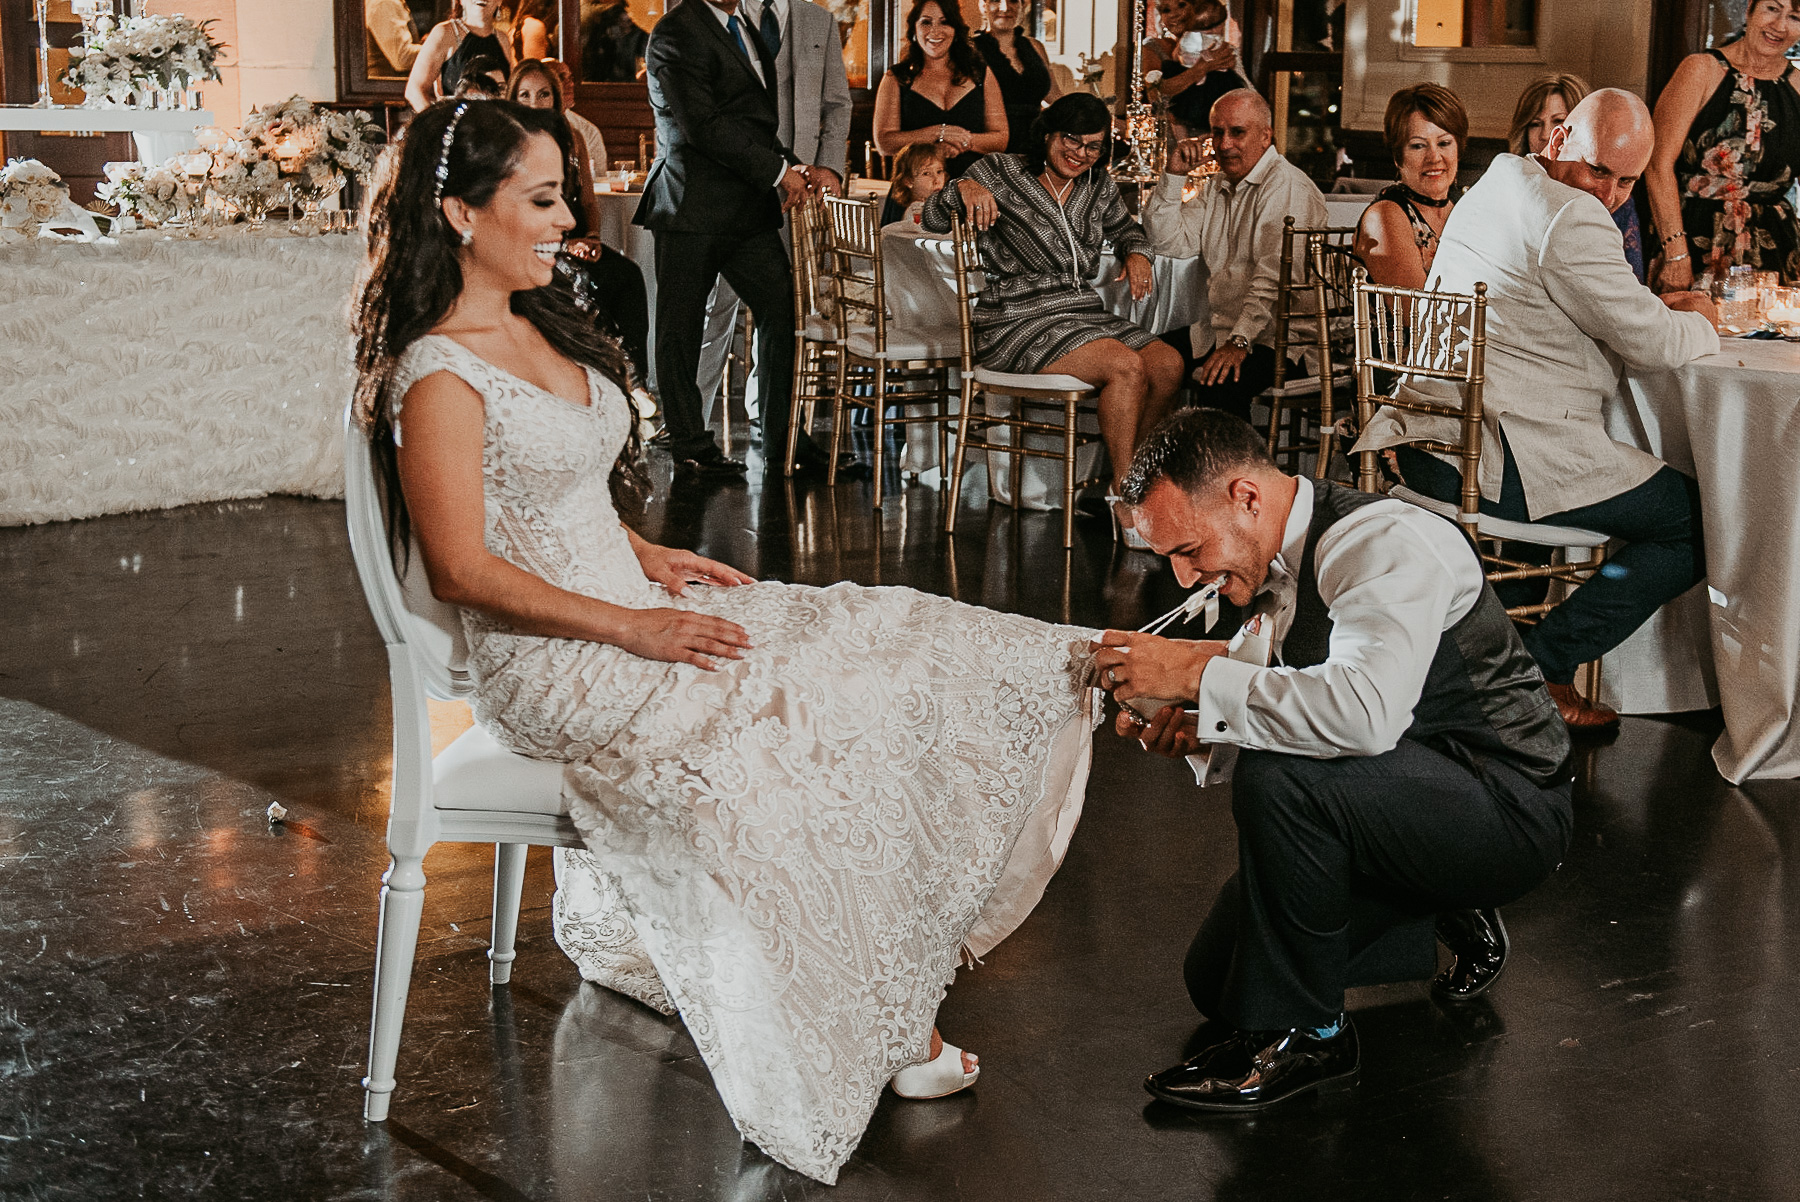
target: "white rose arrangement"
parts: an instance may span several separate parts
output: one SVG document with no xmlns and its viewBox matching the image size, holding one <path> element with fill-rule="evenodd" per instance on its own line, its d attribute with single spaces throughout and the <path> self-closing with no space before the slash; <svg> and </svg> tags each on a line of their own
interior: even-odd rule
<svg viewBox="0 0 1800 1202">
<path fill-rule="evenodd" d="M 84 46 L 71 47 L 69 64 L 60 79 L 65 85 L 83 90 L 89 106 L 127 104 L 135 90 L 186 90 L 201 82 L 220 79 L 217 63 L 224 46 L 210 35 L 211 21 L 198 22 L 180 15 L 119 18 L 100 16 Z"/>
<path fill-rule="evenodd" d="M 342 174 L 361 174 L 371 169 L 385 136 L 366 111 L 344 112 L 321 109 L 297 95 L 284 102 L 264 106 L 254 111 L 241 130 L 241 138 L 262 156 L 273 161 L 301 187 L 318 190 L 335 186 Z"/>
<path fill-rule="evenodd" d="M 212 156 L 213 162 L 209 173 L 212 190 L 218 195 L 240 203 L 248 199 L 263 199 L 272 201 L 281 187 L 280 173 L 275 161 L 262 155 L 258 149 L 244 141 L 234 141 Z"/>
<path fill-rule="evenodd" d="M 134 163 L 110 163 L 106 165 L 107 180 L 96 187 L 97 198 L 118 208 L 120 216 L 133 215 L 152 225 L 168 221 L 176 215 L 184 180 L 170 163 L 151 167 Z"/>
<path fill-rule="evenodd" d="M 68 187 L 57 173 L 35 159 L 16 159 L 8 162 L 0 173 L 0 221 L 29 237 L 36 234 L 40 225 L 60 215 L 68 203 Z"/>
</svg>

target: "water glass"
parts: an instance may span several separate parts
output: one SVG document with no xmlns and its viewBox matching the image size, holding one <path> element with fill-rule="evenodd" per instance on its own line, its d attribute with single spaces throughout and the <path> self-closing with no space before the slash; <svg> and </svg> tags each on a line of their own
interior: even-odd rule
<svg viewBox="0 0 1800 1202">
<path fill-rule="evenodd" d="M 636 164 L 631 160 L 615 160 L 613 164 L 615 179 L 615 188 L 619 191 L 629 191 L 632 175 Z"/>
</svg>

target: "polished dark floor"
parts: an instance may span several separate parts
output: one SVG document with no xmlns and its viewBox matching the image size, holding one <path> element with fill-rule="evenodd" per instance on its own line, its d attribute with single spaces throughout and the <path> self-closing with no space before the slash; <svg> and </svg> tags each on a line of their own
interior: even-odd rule
<svg viewBox="0 0 1800 1202">
<path fill-rule="evenodd" d="M 1101 732 L 1085 818 L 1065 868 L 1028 924 L 952 990 L 941 1017 L 950 1038 L 982 1053 L 985 1076 L 973 1093 L 933 1104 L 885 1101 L 834 1191 L 785 1170 L 741 1145 L 681 1025 L 581 982 L 550 937 L 548 853 L 533 852 L 514 984 L 490 991 L 484 970 L 492 849 L 448 846 L 435 850 L 392 1121 L 371 1127 L 359 1117 L 390 737 L 385 661 L 352 573 L 339 504 L 279 498 L 0 531 L 0 1021 L 0 1197 L 23 1199 L 889 1199 L 1774 1199 L 1800 1196 L 1800 1007 L 1794 1003 L 1800 900 L 1800 784 L 1729 787 L 1712 771 L 1709 720 L 1635 721 L 1584 761 L 1574 851 L 1553 881 L 1508 912 L 1516 954 L 1488 1003 L 1451 1013 L 1411 985 L 1353 995 L 1366 1061 L 1357 1092 L 1250 1121 L 1201 1120 L 1148 1104 L 1140 1078 L 1179 1057 L 1196 1024 L 1178 975 L 1188 937 L 1235 858 L 1228 795 Z M 1115 556 L 1096 526 L 1065 559 L 1055 514 L 988 513 L 974 489 L 953 551 L 939 531 L 938 493 L 890 480 L 889 507 L 874 519 L 868 485 L 685 489 L 655 506 L 645 532 L 780 578 L 910 585 L 1001 608 L 1095 624 L 1134 624 L 1168 606 L 1176 587 L 1148 555 Z M 271 800 L 291 813 L 271 828 Z"/>
</svg>

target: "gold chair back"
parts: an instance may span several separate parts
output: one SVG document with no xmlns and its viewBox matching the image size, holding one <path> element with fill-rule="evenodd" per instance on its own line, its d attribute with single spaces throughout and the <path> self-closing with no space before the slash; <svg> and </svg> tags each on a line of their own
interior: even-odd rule
<svg viewBox="0 0 1800 1202">
<path fill-rule="evenodd" d="M 1274 321 L 1276 360 L 1274 386 L 1278 391 L 1286 383 L 1289 352 L 1294 344 L 1295 318 L 1304 323 L 1314 320 L 1324 309 L 1326 300 L 1320 296 L 1319 281 L 1314 272 L 1313 246 L 1336 249 L 1350 253 L 1357 227 L 1300 227 L 1291 215 L 1284 219 L 1283 238 Z M 1334 332 L 1339 334 L 1339 344 L 1348 350 L 1341 325 L 1333 327 L 1329 316 L 1349 317 L 1348 287 L 1343 290 L 1341 312 L 1326 315 L 1327 320 L 1316 323 L 1308 340 L 1323 350 Z"/>
<path fill-rule="evenodd" d="M 1354 348 L 1358 425 L 1366 431 L 1378 407 L 1458 420 L 1459 438 L 1455 443 L 1421 439 L 1411 445 L 1458 459 L 1462 481 L 1458 518 L 1466 534 L 1477 543 L 1480 500 L 1479 468 L 1482 438 L 1487 285 L 1477 282 L 1473 294 L 1406 289 L 1370 283 L 1363 267 L 1353 269 Z M 1375 372 L 1393 372 L 1402 379 L 1444 380 L 1461 386 L 1461 404 L 1449 404 L 1406 395 L 1386 396 L 1376 392 Z M 1378 451 L 1365 451 L 1358 454 L 1358 487 L 1365 491 L 1379 491 Z"/>
<path fill-rule="evenodd" d="M 852 327 L 873 328 L 878 349 L 886 344 L 885 284 L 882 261 L 879 216 L 881 200 L 826 196 L 821 198 L 823 209 L 824 256 L 831 284 L 830 294 L 840 339 L 847 338 Z"/>
</svg>

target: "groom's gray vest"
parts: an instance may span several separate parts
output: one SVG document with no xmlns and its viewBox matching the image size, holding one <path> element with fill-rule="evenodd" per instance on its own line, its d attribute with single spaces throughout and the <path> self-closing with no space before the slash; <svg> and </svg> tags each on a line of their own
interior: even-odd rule
<svg viewBox="0 0 1800 1202">
<path fill-rule="evenodd" d="M 1442 634 L 1405 737 L 1466 765 L 1484 780 L 1483 761 L 1500 760 L 1539 786 L 1562 784 L 1570 779 L 1570 737 L 1540 673 L 1491 587 L 1484 583 L 1481 595 L 1469 613 Z M 1299 571 L 1296 613 L 1282 646 L 1282 664 L 1298 669 L 1326 661 L 1333 624 L 1316 583 L 1315 547 L 1323 532 L 1356 510 L 1383 498 L 1326 481 L 1315 483 L 1313 514 Z"/>
</svg>

